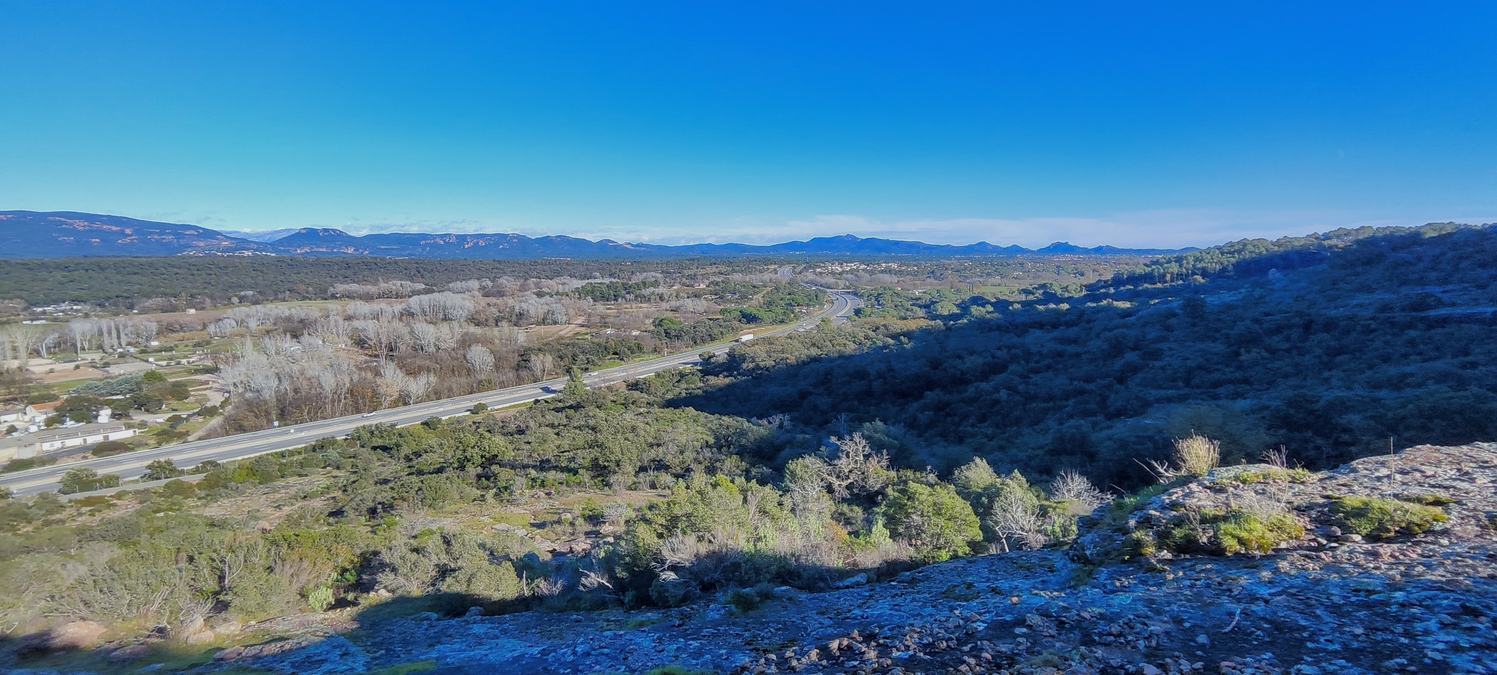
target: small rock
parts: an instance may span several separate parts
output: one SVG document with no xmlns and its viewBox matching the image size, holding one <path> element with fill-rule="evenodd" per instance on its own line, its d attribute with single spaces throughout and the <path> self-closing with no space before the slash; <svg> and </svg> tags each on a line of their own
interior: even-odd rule
<svg viewBox="0 0 1497 675">
<path fill-rule="evenodd" d="M 85 649 L 95 646 L 107 631 L 107 628 L 98 622 L 84 620 L 66 623 L 52 630 L 47 636 L 45 646 L 49 649 L 57 650 L 64 649 Z"/>
<path fill-rule="evenodd" d="M 833 584 L 834 588 L 843 589 L 855 587 L 864 585 L 868 583 L 869 579 L 867 573 L 861 573 L 839 581 Z"/>
<path fill-rule="evenodd" d="M 134 660 L 142 657 L 149 653 L 149 646 L 144 643 L 136 643 L 116 649 L 109 653 L 108 658 L 113 661 L 125 661 Z"/>
<path fill-rule="evenodd" d="M 200 645 L 212 642 L 218 637 L 213 630 L 203 628 L 190 632 L 181 634 L 180 638 L 183 643 L 190 645 Z"/>
</svg>

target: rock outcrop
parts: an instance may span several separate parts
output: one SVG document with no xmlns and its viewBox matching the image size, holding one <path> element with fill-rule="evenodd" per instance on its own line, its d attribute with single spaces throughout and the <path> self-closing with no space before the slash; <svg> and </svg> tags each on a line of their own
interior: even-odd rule
<svg viewBox="0 0 1497 675">
<path fill-rule="evenodd" d="M 1497 444 L 1446 448 L 1418 447 L 1316 474 L 1264 467 L 1234 467 L 1121 506 L 1106 507 L 1088 520 L 1078 547 L 968 558 L 914 570 L 891 581 L 814 594 L 782 592 L 759 608 L 739 615 L 718 600 L 665 610 L 517 614 L 440 620 L 428 617 L 379 623 L 354 636 L 237 653 L 217 663 L 287 672 L 330 672 L 424 662 L 455 671 L 588 673 L 641 671 L 663 666 L 742 672 L 1281 672 L 1497 672 Z"/>
</svg>

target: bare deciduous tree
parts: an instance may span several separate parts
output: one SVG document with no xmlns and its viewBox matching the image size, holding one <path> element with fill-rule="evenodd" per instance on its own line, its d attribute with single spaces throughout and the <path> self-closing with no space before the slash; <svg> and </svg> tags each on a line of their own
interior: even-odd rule
<svg viewBox="0 0 1497 675">
<path fill-rule="evenodd" d="M 219 338 L 229 337 L 238 327 L 238 322 L 234 319 L 229 317 L 225 317 L 206 325 L 206 331 L 210 337 Z"/>
<path fill-rule="evenodd" d="M 93 320 L 82 318 L 70 320 L 67 326 L 68 333 L 74 344 L 76 353 L 80 355 L 91 343 L 93 338 L 97 333 L 97 328 Z"/>
<path fill-rule="evenodd" d="M 840 499 L 855 495 L 869 495 L 883 490 L 892 478 L 887 454 L 874 452 L 861 434 L 854 433 L 846 437 L 834 437 L 831 442 L 838 447 L 838 454 L 827 466 L 826 482 L 833 495 Z"/>
<path fill-rule="evenodd" d="M 427 354 L 435 353 L 438 348 L 438 332 L 436 327 L 429 323 L 417 321 L 410 326 L 411 344 L 416 351 Z"/>
<path fill-rule="evenodd" d="M 475 344 L 469 347 L 465 353 L 465 360 L 474 378 L 484 380 L 492 376 L 495 368 L 495 361 L 493 353 L 487 348 L 481 345 Z"/>
<path fill-rule="evenodd" d="M 431 389 L 435 378 L 429 373 L 421 373 L 413 376 L 407 376 L 402 384 L 400 392 L 405 403 L 411 405 L 423 399 Z"/>
<path fill-rule="evenodd" d="M 554 357 L 549 354 L 540 352 L 530 354 L 528 361 L 527 368 L 533 379 L 538 380 L 547 378 L 550 374 L 556 370 L 555 361 Z"/>
<path fill-rule="evenodd" d="M 477 305 L 466 295 L 449 292 L 439 292 L 430 294 L 414 296 L 407 300 L 406 309 L 411 315 L 424 320 L 434 322 L 446 321 L 463 322 L 472 314 Z"/>
<path fill-rule="evenodd" d="M 1101 505 L 1110 501 L 1107 495 L 1095 487 L 1087 478 L 1072 470 L 1062 470 L 1051 484 L 1050 495 L 1052 500 L 1076 503 L 1088 511 L 1094 510 Z"/>
<path fill-rule="evenodd" d="M 1032 495 L 1021 489 L 1010 488 L 999 491 L 991 506 L 989 516 L 989 525 L 998 537 L 1004 552 L 1010 551 L 1010 541 L 1029 550 L 1043 547 L 1047 540 L 1044 531 L 1045 521 L 1038 502 Z"/>
</svg>

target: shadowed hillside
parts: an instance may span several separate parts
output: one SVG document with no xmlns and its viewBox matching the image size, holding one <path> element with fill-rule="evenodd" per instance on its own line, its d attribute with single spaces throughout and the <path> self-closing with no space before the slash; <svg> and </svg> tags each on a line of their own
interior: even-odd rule
<svg viewBox="0 0 1497 675">
<path fill-rule="evenodd" d="M 1291 457 L 1319 467 L 1388 449 L 1389 443 L 1462 443 L 1497 434 L 1497 230 L 1436 225 L 1414 230 L 1361 230 L 1267 242 L 1242 242 L 1160 261 L 1092 287 L 1082 297 L 1048 297 L 999 307 L 980 319 L 974 309 L 992 306 L 982 297 L 959 303 L 959 313 L 930 329 L 906 331 L 894 326 L 853 325 L 836 336 L 804 335 L 740 347 L 707 367 L 718 385 L 676 401 L 709 412 L 778 419 L 786 429 L 805 434 L 839 433 L 858 425 L 907 465 L 950 468 L 976 453 L 997 465 L 1043 474 L 1070 466 L 1107 481 L 1134 482 L 1147 477 L 1133 458 L 1159 456 L 1172 438 L 1196 431 L 1220 439 L 1229 462 L 1284 445 Z M 882 345 L 863 353 L 852 353 L 867 343 Z"/>
</svg>

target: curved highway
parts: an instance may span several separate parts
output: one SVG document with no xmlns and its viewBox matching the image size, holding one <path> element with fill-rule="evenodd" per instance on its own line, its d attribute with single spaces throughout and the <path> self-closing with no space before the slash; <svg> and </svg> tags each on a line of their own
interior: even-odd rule
<svg viewBox="0 0 1497 675">
<path fill-rule="evenodd" d="M 373 424 L 411 425 L 430 418 L 463 415 L 479 402 L 494 408 L 508 406 L 554 396 L 566 384 L 564 377 L 515 387 L 366 413 L 223 437 L 190 442 L 0 475 L 0 485 L 21 496 L 56 490 L 60 479 L 66 471 L 77 468 L 90 468 L 102 474 L 113 474 L 127 480 L 142 477 L 149 462 L 170 458 L 179 468 L 189 468 L 206 461 L 228 462 L 304 446 L 321 439 L 345 436 L 355 428 Z M 730 344 L 698 349 L 584 374 L 584 380 L 589 387 L 610 385 L 668 370 L 696 365 L 704 353 L 724 353 L 730 348 Z M 848 317 L 860 302 L 851 292 L 829 289 L 834 301 L 830 305 L 792 325 L 759 334 L 755 337 L 780 335 L 813 327 L 823 319 Z"/>
</svg>

